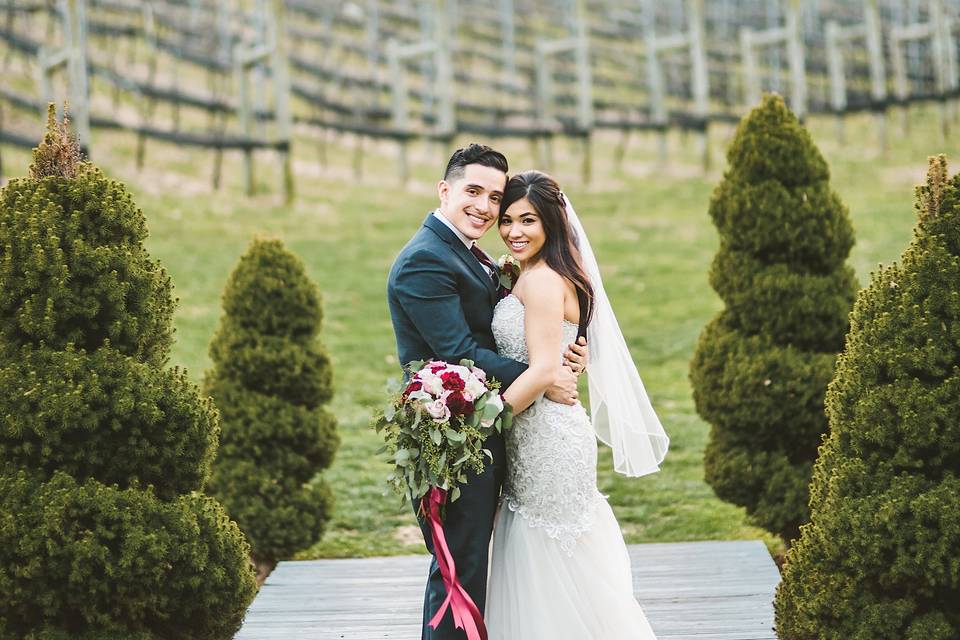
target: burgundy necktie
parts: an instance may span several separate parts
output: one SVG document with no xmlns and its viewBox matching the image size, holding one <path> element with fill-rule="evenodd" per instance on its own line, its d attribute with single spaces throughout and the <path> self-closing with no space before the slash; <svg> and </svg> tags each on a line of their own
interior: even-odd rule
<svg viewBox="0 0 960 640">
<path fill-rule="evenodd" d="M 499 280 L 499 276 L 497 267 L 494 264 L 480 248 L 475 244 L 470 246 L 470 251 L 476 256 L 480 263 L 488 268 L 490 278 L 494 281 L 495 285 Z"/>
</svg>

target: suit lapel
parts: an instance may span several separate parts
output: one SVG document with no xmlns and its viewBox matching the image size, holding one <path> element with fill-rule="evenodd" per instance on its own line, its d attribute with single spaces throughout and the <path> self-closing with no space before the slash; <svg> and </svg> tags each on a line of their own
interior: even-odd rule
<svg viewBox="0 0 960 640">
<path fill-rule="evenodd" d="M 496 293 L 496 287 L 492 279 L 479 261 L 451 230 L 431 213 L 424 222 L 424 226 L 432 230 L 452 248 L 454 252 L 466 265 L 476 277 L 482 281 L 487 288 L 493 303 Z"/>
</svg>

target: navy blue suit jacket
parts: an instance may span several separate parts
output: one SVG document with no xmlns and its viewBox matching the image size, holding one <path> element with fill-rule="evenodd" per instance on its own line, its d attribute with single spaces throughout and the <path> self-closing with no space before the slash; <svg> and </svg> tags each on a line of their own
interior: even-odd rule
<svg viewBox="0 0 960 640">
<path fill-rule="evenodd" d="M 417 232 L 400 253 L 391 270 L 388 280 L 388 302 L 397 344 L 398 355 L 402 366 L 414 360 L 438 359 L 456 364 L 463 358 L 472 360 L 491 377 L 501 381 L 504 390 L 526 369 L 526 365 L 498 355 L 491 328 L 493 311 L 496 301 L 496 286 L 477 259 L 451 230 L 431 213 Z"/>
</svg>

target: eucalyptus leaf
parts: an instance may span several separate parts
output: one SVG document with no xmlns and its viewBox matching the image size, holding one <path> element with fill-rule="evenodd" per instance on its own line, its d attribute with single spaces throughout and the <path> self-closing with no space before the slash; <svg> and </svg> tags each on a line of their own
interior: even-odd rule
<svg viewBox="0 0 960 640">
<path fill-rule="evenodd" d="M 415 419 L 412 425 L 412 429 L 416 429 L 419 425 L 422 419 L 422 407 L 418 405 L 416 409 Z"/>
<path fill-rule="evenodd" d="M 442 441 L 442 435 L 438 428 L 430 428 L 430 436 L 432 440 L 435 444 L 439 446 Z"/>
</svg>

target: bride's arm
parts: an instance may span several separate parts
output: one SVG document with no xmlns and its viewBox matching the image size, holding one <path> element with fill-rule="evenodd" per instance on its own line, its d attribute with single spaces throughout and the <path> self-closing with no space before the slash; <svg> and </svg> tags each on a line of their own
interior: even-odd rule
<svg viewBox="0 0 960 640">
<path fill-rule="evenodd" d="M 529 367 L 509 387 L 504 394 L 504 400 L 510 404 L 516 414 L 527 408 L 550 387 L 555 383 L 561 367 L 562 323 L 564 316 L 564 304 L 565 282 L 560 275 L 548 268 L 540 268 L 529 272 L 526 276 L 523 300 L 525 311 L 525 335 L 528 353 Z"/>
</svg>

